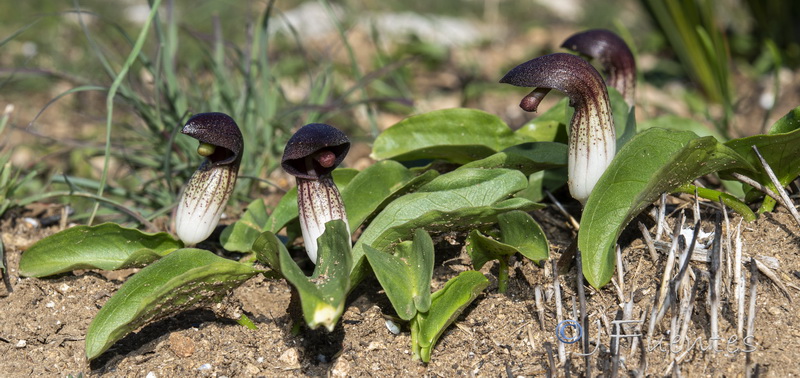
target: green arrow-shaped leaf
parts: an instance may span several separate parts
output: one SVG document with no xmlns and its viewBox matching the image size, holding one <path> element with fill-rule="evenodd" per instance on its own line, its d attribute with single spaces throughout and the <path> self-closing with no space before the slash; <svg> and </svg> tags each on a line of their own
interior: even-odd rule
<svg viewBox="0 0 800 378">
<path fill-rule="evenodd" d="M 643 209 L 658 198 L 662 192 L 670 191 L 690 182 L 700 176 L 725 169 L 739 168 L 753 170 L 752 166 L 733 150 L 719 143 L 712 137 L 698 137 L 693 132 L 676 131 L 653 128 L 640 133 L 621 149 L 595 187 L 584 208 L 578 239 L 578 246 L 582 252 L 583 272 L 590 284 L 597 288 L 607 284 L 613 273 L 615 262 L 614 244 L 625 226 Z"/>
<path fill-rule="evenodd" d="M 426 312 L 421 312 L 411 321 L 412 347 L 415 358 L 419 358 L 424 362 L 429 362 L 432 349 L 445 330 L 483 290 L 490 282 L 478 271 L 465 271 L 447 282 L 443 288 L 432 295 L 430 310 Z"/>
<path fill-rule="evenodd" d="M 309 327 L 314 329 L 321 325 L 332 331 L 343 313 L 345 299 L 350 287 L 349 274 L 352 264 L 350 236 L 343 221 L 339 220 L 334 220 L 327 223 L 325 231 L 318 239 L 318 263 L 311 277 L 307 277 L 292 259 L 285 247 L 279 243 L 279 250 L 280 270 L 283 275 L 298 291 L 305 320 Z"/>
<path fill-rule="evenodd" d="M 197 249 L 180 249 L 146 267 L 126 281 L 97 314 L 90 325 L 85 339 L 86 355 L 89 360 L 96 358 L 117 341 L 132 331 L 155 319 L 171 315 L 192 307 L 205 301 L 217 300 L 231 289 L 240 285 L 260 271 L 248 265 L 219 257 L 208 251 Z"/>
<path fill-rule="evenodd" d="M 431 304 L 430 287 L 433 272 L 434 256 L 434 247 L 430 236 L 423 229 L 418 229 L 414 234 L 413 242 L 405 242 L 396 246 L 396 256 L 380 251 L 365 245 L 366 256 L 375 274 L 398 315 L 405 320 L 411 320 L 417 312 L 427 312 Z"/>
<path fill-rule="evenodd" d="M 378 160 L 389 159 L 404 161 L 423 159 L 441 159 L 461 164 L 484 158 L 507 147 L 527 141 L 512 131 L 499 117 L 476 109 L 455 108 L 429 112 L 407 118 L 390 127 L 378 136 L 373 145 L 372 157 Z"/>
</svg>

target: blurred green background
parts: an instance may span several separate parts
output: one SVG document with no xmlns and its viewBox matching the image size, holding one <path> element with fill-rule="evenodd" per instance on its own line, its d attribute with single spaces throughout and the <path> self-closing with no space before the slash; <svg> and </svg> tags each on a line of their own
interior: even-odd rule
<svg viewBox="0 0 800 378">
<path fill-rule="evenodd" d="M 246 136 L 245 155 L 233 208 L 238 209 L 252 198 L 278 193 L 292 184 L 277 168 L 283 145 L 295 129 L 309 122 L 326 122 L 346 130 L 356 144 L 346 164 L 360 169 L 369 164 L 369 143 L 380 131 L 411 114 L 448 107 L 474 107 L 497 114 L 513 125 L 532 117 L 516 108 L 519 90 L 496 82 L 509 68 L 540 55 L 560 51 L 560 43 L 572 33 L 591 28 L 608 28 L 620 34 L 633 48 L 640 71 L 638 120 L 668 113 L 698 119 L 727 137 L 753 133 L 799 101 L 793 78 L 800 59 L 798 9 L 794 2 L 733 0 L 516 1 L 512 0 L 306 1 L 162 1 L 142 47 L 130 65 L 125 65 L 151 11 L 146 1 L 54 1 L 0 2 L 0 109 L 5 115 L 0 126 L 0 157 L 7 180 L 0 182 L 0 199 L 12 206 L 42 200 L 68 203 L 76 209 L 76 220 L 90 217 L 95 200 L 62 195 L 79 192 L 109 198 L 97 214 L 104 219 L 130 220 L 118 210 L 121 206 L 153 220 L 168 214 L 182 183 L 199 163 L 194 141 L 177 133 L 190 114 L 218 110 L 234 116 Z M 106 104 L 107 91 L 123 69 L 111 109 Z"/>
</svg>

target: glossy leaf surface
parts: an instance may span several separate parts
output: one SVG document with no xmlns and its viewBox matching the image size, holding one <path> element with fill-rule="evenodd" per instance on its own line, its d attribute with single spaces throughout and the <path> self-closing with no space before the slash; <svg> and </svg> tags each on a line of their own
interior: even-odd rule
<svg viewBox="0 0 800 378">
<path fill-rule="evenodd" d="M 231 289 L 240 285 L 260 271 L 249 265 L 219 257 L 209 251 L 189 248 L 178 250 L 146 267 L 126 281 L 120 288 L 106 303 L 94 318 L 88 329 L 85 341 L 86 355 L 89 360 L 96 358 L 124 336 L 153 320 L 174 314 L 195 306 L 203 302 L 217 300 Z"/>
<path fill-rule="evenodd" d="M 434 111 L 407 118 L 390 127 L 378 136 L 374 143 L 372 157 L 377 160 L 388 159 L 403 161 L 422 159 L 443 159 L 454 163 L 461 164 L 484 158 L 506 148 L 526 141 L 511 130 L 499 117 L 476 109 L 455 108 Z"/>
<path fill-rule="evenodd" d="M 420 313 L 411 321 L 412 347 L 415 358 L 419 358 L 424 362 L 429 362 L 431 357 L 431 351 L 442 334 L 474 299 L 488 286 L 489 281 L 478 271 L 465 271 L 447 282 L 444 287 L 432 295 L 430 310 L 424 313 Z"/>
<path fill-rule="evenodd" d="M 598 288 L 604 286 L 611 278 L 615 265 L 614 246 L 619 235 L 634 216 L 659 197 L 662 192 L 667 192 L 691 182 L 697 177 L 713 172 L 732 168 L 753 169 L 741 156 L 731 149 L 719 143 L 712 137 L 698 137 L 693 133 L 654 128 L 645 131 L 633 138 L 617 155 L 594 189 L 585 206 L 578 238 L 578 246 L 582 252 L 583 272 L 590 284 Z"/>
<path fill-rule="evenodd" d="M 368 245 L 380 251 L 386 251 L 394 244 L 410 239 L 415 229 L 424 228 L 429 232 L 470 228 L 496 222 L 498 215 L 511 210 L 521 210 L 532 211 L 543 206 L 518 197 L 507 199 L 510 195 L 525 188 L 527 184 L 527 178 L 519 171 L 504 169 L 460 169 L 440 176 L 414 192 L 401 197 L 391 203 L 381 212 L 374 219 L 364 231 L 353 249 L 354 271 L 354 282 L 358 282 L 364 273 L 363 268 L 364 246 Z"/>
<path fill-rule="evenodd" d="M 365 245 L 366 256 L 377 278 L 399 317 L 405 320 L 410 320 L 419 312 L 425 312 L 429 310 L 431 302 L 430 286 L 433 272 L 434 258 L 434 247 L 431 237 L 422 229 L 418 229 L 414 234 L 413 242 L 404 242 L 397 245 L 395 255 L 380 251 Z"/>
<path fill-rule="evenodd" d="M 96 269 L 111 270 L 143 266 L 162 257 L 179 248 L 184 247 L 182 243 L 166 233 L 146 233 L 135 229 L 125 228 L 113 223 L 107 223 L 95 226 L 78 226 L 70 228 L 40 240 L 23 253 L 20 262 L 20 274 L 25 276 L 40 277 L 81 269 Z"/>
</svg>

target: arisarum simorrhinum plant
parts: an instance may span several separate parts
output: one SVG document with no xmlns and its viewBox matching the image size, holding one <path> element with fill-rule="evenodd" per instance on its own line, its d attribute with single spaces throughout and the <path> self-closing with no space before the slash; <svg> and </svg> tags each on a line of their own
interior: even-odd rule
<svg viewBox="0 0 800 378">
<path fill-rule="evenodd" d="M 349 227 L 345 210 L 339 191 L 332 178 L 331 173 L 344 159 L 350 147 L 349 139 L 343 132 L 327 124 L 316 123 L 303 126 L 287 142 L 281 164 L 286 172 L 296 177 L 298 194 L 297 195 L 300 224 L 306 250 L 311 261 L 317 264 L 317 238 L 321 236 L 325 230 L 325 223 L 337 219 L 343 220 L 349 232 Z"/>
<path fill-rule="evenodd" d="M 636 70 L 635 59 L 630 49 L 623 39 L 611 31 L 603 29 L 593 29 L 571 35 L 561 46 L 598 60 L 606 76 L 607 85 L 617 89 L 623 96 L 629 107 L 633 107 L 635 100 Z"/>
<path fill-rule="evenodd" d="M 571 195 L 583 204 L 585 204 L 593 188 L 613 158 L 616 150 L 615 132 L 607 89 L 602 78 L 595 68 L 583 59 L 572 54 L 558 53 L 540 57 L 521 64 L 507 73 L 499 82 L 522 87 L 536 88 L 520 102 L 520 107 L 527 111 L 535 111 L 541 101 L 552 88 L 566 93 L 575 111 L 570 123 L 570 132 L 568 144 L 568 184 Z"/>
<path fill-rule="evenodd" d="M 243 137 L 235 121 L 228 115 L 221 113 L 202 113 L 194 116 L 187 121 L 181 132 L 200 141 L 197 153 L 206 158 L 183 187 L 177 207 L 174 214 L 174 225 L 177 236 L 187 245 L 193 245 L 206 239 L 213 231 L 218 223 L 225 206 L 235 186 L 243 148 Z"/>
</svg>

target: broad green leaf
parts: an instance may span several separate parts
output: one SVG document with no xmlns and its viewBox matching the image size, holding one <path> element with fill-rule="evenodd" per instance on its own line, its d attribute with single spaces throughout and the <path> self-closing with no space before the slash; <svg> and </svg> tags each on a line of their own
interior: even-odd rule
<svg viewBox="0 0 800 378">
<path fill-rule="evenodd" d="M 455 229 L 474 228 L 483 223 L 495 223 L 499 214 L 512 210 L 521 210 L 532 211 L 542 206 L 521 198 L 504 199 L 527 186 L 527 178 L 518 171 L 503 169 L 460 169 L 438 177 L 414 192 L 401 197 L 389 204 L 383 211 L 379 213 L 364 231 L 353 249 L 354 270 L 352 279 L 354 283 L 359 282 L 364 273 L 363 268 L 364 246 L 368 245 L 380 251 L 385 251 L 394 244 L 409 239 L 416 228 L 424 228 L 430 232 Z"/>
<path fill-rule="evenodd" d="M 523 211 L 511 211 L 498 216 L 498 221 L 503 243 L 515 247 L 522 255 L 538 264 L 543 260 L 547 259 L 549 252 L 549 245 L 546 236 L 538 223 L 527 213 Z"/>
<path fill-rule="evenodd" d="M 224 248 L 229 251 L 242 252 L 250 252 L 253 241 L 259 236 L 267 222 L 268 218 L 267 211 L 263 199 L 260 198 L 253 201 L 247 206 L 246 210 L 238 221 L 226 227 L 221 234 L 220 239 Z"/>
<path fill-rule="evenodd" d="M 281 199 L 276 207 L 270 215 L 263 230 L 277 233 L 289 223 L 298 217 L 297 192 L 297 188 L 293 187 Z M 360 171 L 353 169 L 346 169 L 340 168 L 332 171 L 332 176 L 336 185 L 341 192 Z"/>
<path fill-rule="evenodd" d="M 526 175 L 543 170 L 567 165 L 567 156 L 568 150 L 567 145 L 561 143 L 551 142 L 531 142 L 513 146 L 480 160 L 474 161 L 464 165 L 458 169 L 471 168 L 505 168 L 518 170 Z"/>
<path fill-rule="evenodd" d="M 484 235 L 478 230 L 473 230 L 469 235 L 466 249 L 472 260 L 474 270 L 480 270 L 487 261 L 498 260 L 498 292 L 503 293 L 507 291 L 508 271 L 508 261 L 511 256 L 518 252 L 538 264 L 549 255 L 549 246 L 542 230 L 529 214 L 522 211 L 511 211 L 498 216 L 498 222 L 501 234 L 496 238 L 491 238 Z"/>
<path fill-rule="evenodd" d="M 280 257 L 279 258 L 281 251 L 286 249 L 285 245 L 281 242 L 275 234 L 269 231 L 265 231 L 252 243 L 252 249 L 254 252 L 258 261 L 268 266 L 273 270 L 281 274 Z"/>
<path fill-rule="evenodd" d="M 429 310 L 431 302 L 430 287 L 433 272 L 434 258 L 434 247 L 430 236 L 422 229 L 417 229 L 414 235 L 413 242 L 404 242 L 397 245 L 395 255 L 380 251 L 365 245 L 366 256 L 377 278 L 387 295 L 399 317 L 405 320 L 411 320 L 418 312 L 425 312 Z"/>
<path fill-rule="evenodd" d="M 447 282 L 443 288 L 432 295 L 430 310 L 426 312 L 421 312 L 411 321 L 412 347 L 415 358 L 419 358 L 424 362 L 429 362 L 431 353 L 436 343 L 444 331 L 485 288 L 489 282 L 479 271 L 465 271 Z"/>
<path fill-rule="evenodd" d="M 96 358 L 124 336 L 155 319 L 165 317 L 193 307 L 203 302 L 218 300 L 231 289 L 240 285 L 260 271 L 248 265 L 219 257 L 209 251 L 188 248 L 178 250 L 146 267 L 126 281 L 120 288 L 106 303 L 94 318 L 88 329 L 85 341 L 86 357 L 90 360 Z"/>
<path fill-rule="evenodd" d="M 757 168 L 757 173 L 746 172 L 741 170 L 738 172 L 750 177 L 774 190 L 776 189 L 762 167 L 752 147 L 756 146 L 763 157 L 771 167 L 781 185 L 786 186 L 800 174 L 800 106 L 791 111 L 772 126 L 769 135 L 758 135 L 730 140 L 724 144 L 745 157 L 750 164 Z M 770 198 L 764 202 L 769 207 L 775 204 Z M 762 210 L 771 210 L 768 208 L 762 208 Z M 754 199 L 752 195 L 747 199 Z"/>
<path fill-rule="evenodd" d="M 506 259 L 510 256 L 518 252 L 518 250 L 512 246 L 484 235 L 479 230 L 472 230 L 467 239 L 466 249 L 472 261 L 473 270 L 479 270 L 488 262 L 493 260 Z"/>
<path fill-rule="evenodd" d="M 342 199 L 344 203 L 348 218 L 348 223 L 353 232 L 366 220 L 377 211 L 396 198 L 419 187 L 432 180 L 438 173 L 434 171 L 428 171 L 418 176 L 396 161 L 387 160 L 378 162 L 365 169 L 355 176 L 349 184 L 341 190 Z"/>
<path fill-rule="evenodd" d="M 570 121 L 568 114 L 568 98 L 565 97 L 554 106 L 529 121 L 516 131 L 515 133 L 529 142 L 533 141 L 544 142 L 542 141 L 553 142 L 567 143 L 567 126 Z"/>
<path fill-rule="evenodd" d="M 800 107 L 796 107 L 785 115 L 775 123 L 773 124 L 768 133 L 769 134 L 782 134 L 791 132 L 800 129 Z"/>
<path fill-rule="evenodd" d="M 597 288 L 606 284 L 613 274 L 615 257 L 613 249 L 619 235 L 632 218 L 664 192 L 670 191 L 692 181 L 697 177 L 713 172 L 732 168 L 753 169 L 741 156 L 731 149 L 719 143 L 712 137 L 699 137 L 691 132 L 654 128 L 645 131 L 633 138 L 617 155 L 596 185 L 585 206 L 578 238 L 578 246 L 582 254 L 583 272 L 590 284 Z"/>
<path fill-rule="evenodd" d="M 23 253 L 20 262 L 20 274 L 25 276 L 40 277 L 81 269 L 97 269 L 110 270 L 143 266 L 162 257 L 184 245 L 166 233 L 146 233 L 135 229 L 125 228 L 113 223 L 106 223 L 95 226 L 78 226 L 70 228 L 40 240 Z"/>
<path fill-rule="evenodd" d="M 305 320 L 310 329 L 314 329 L 322 325 L 329 331 L 333 330 L 344 310 L 345 299 L 350 287 L 349 274 L 352 264 L 350 236 L 345 225 L 342 220 L 334 220 L 327 223 L 325 231 L 318 239 L 318 263 L 311 277 L 307 277 L 292 259 L 285 247 L 281 244 L 279 248 L 280 270 L 283 275 L 298 291 Z"/>
<path fill-rule="evenodd" d="M 421 159 L 443 159 L 454 163 L 461 164 L 484 158 L 507 147 L 526 141 L 511 130 L 499 117 L 476 109 L 455 108 L 434 111 L 406 118 L 381 133 L 374 142 L 372 157 L 377 160 L 390 159 L 401 161 L 407 161 Z"/>
</svg>

